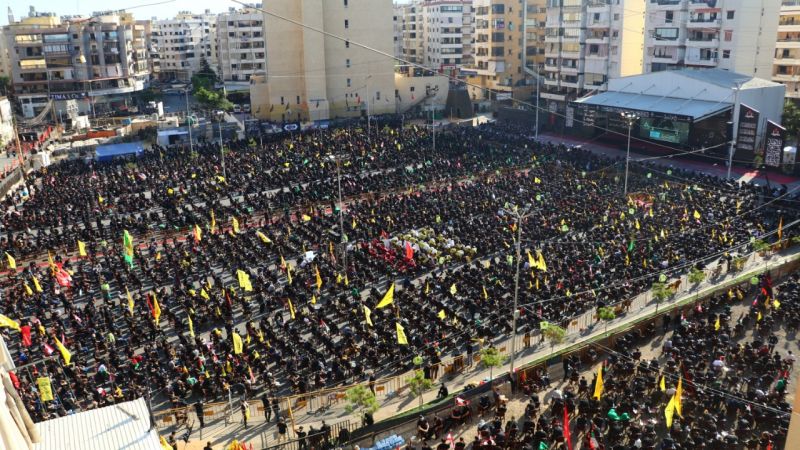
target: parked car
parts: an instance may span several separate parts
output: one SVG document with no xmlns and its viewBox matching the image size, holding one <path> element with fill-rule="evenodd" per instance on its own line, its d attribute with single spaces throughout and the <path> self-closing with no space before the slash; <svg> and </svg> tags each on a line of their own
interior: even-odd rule
<svg viewBox="0 0 800 450">
<path fill-rule="evenodd" d="M 241 113 L 242 111 L 241 105 L 235 104 L 233 107 L 233 112 L 236 113 Z"/>
</svg>

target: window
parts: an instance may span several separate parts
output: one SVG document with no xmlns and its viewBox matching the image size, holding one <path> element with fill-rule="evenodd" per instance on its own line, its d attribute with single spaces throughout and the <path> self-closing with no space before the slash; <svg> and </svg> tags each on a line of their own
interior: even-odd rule
<svg viewBox="0 0 800 450">
<path fill-rule="evenodd" d="M 348 78 L 347 77 L 346 82 L 347 87 L 351 87 L 351 80 L 352 79 Z"/>
<path fill-rule="evenodd" d="M 414 86 L 410 86 L 410 92 L 415 92 L 415 88 Z"/>
<path fill-rule="evenodd" d="M 300 95 L 296 96 L 296 102 L 299 106 L 300 102 L 300 96 L 298 96 Z"/>
<path fill-rule="evenodd" d="M 349 20 L 345 19 L 344 22 L 344 27 L 345 29 L 349 28 Z"/>
<path fill-rule="evenodd" d="M 375 98 L 376 100 L 380 100 L 381 94 L 380 96 L 380 91 L 376 91 L 375 96 Z"/>
<path fill-rule="evenodd" d="M 728 10 L 730 11 L 727 11 L 727 19 L 730 20 L 734 19 L 735 13 L 736 12 L 732 10 Z"/>
<path fill-rule="evenodd" d="M 674 16 L 674 12 L 672 11 L 666 11 L 665 23 L 673 23 Z"/>
<path fill-rule="evenodd" d="M 346 67 L 349 68 L 351 67 L 351 63 L 350 59 L 346 59 Z"/>
<path fill-rule="evenodd" d="M 280 104 L 283 105 L 284 105 L 284 98 L 282 95 L 280 98 Z"/>
<path fill-rule="evenodd" d="M 723 59 L 729 59 L 730 57 L 731 50 L 723 50 L 722 55 Z"/>
<path fill-rule="evenodd" d="M 620 14 L 619 13 L 615 13 L 614 15 L 614 19 L 612 20 L 616 21 L 619 21 L 620 17 Z"/>
<path fill-rule="evenodd" d="M 724 33 L 724 39 L 727 43 L 728 42 L 732 41 L 732 38 L 733 30 L 725 30 Z"/>
<path fill-rule="evenodd" d="M 345 42 L 345 46 L 346 48 L 350 48 L 350 44 L 349 40 L 346 40 Z"/>
<path fill-rule="evenodd" d="M 344 4 L 344 7 L 348 7 L 348 0 L 343 0 Z"/>
</svg>

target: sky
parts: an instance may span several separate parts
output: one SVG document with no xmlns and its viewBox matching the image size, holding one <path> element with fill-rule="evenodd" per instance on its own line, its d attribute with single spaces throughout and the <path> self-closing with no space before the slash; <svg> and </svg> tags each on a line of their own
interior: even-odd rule
<svg viewBox="0 0 800 450">
<path fill-rule="evenodd" d="M 6 11 L 7 5 L 12 4 L 12 12 L 16 20 L 28 15 L 29 5 L 34 6 L 37 12 L 54 12 L 57 16 L 68 15 L 90 15 L 94 12 L 112 9 L 124 9 L 133 13 L 136 18 L 149 19 L 154 16 L 163 19 L 172 17 L 180 11 L 191 11 L 195 13 L 202 13 L 206 9 L 210 9 L 212 13 L 218 13 L 226 11 L 231 7 L 237 7 L 242 6 L 229 0 L 93 0 L 19 0 L 12 2 L 3 2 L 3 6 L 0 12 L 0 26 L 8 23 Z M 257 0 L 246 0 L 250 3 L 261 3 Z"/>
</svg>

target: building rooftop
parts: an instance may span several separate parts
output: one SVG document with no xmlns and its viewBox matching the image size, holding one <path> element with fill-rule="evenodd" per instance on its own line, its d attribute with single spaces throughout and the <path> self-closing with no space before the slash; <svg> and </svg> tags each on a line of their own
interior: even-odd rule
<svg viewBox="0 0 800 450">
<path fill-rule="evenodd" d="M 664 114 L 687 116 L 696 121 L 732 107 L 732 103 L 699 100 L 621 92 L 613 92 L 609 91 L 578 100 L 574 103 L 638 111 L 647 111 Z"/>
<path fill-rule="evenodd" d="M 122 403 L 38 423 L 36 427 L 41 437 L 41 443 L 34 444 L 34 450 L 104 450 L 115 449 L 138 450 L 162 450 L 156 430 L 151 424 L 150 414 L 144 399 L 140 398 L 133 401 Z"/>
<path fill-rule="evenodd" d="M 775 86 L 779 84 L 778 83 L 725 70 L 716 68 L 710 68 L 706 69 L 683 69 L 672 71 L 670 73 L 702 82 L 712 84 L 729 89 L 733 88 L 741 84 L 742 89 L 750 89 Z"/>
</svg>

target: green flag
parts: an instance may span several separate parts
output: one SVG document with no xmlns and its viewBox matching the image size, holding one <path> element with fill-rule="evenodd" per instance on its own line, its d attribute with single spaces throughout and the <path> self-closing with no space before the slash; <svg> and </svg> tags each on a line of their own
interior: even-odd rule
<svg viewBox="0 0 800 450">
<path fill-rule="evenodd" d="M 629 252 L 633 251 L 633 250 L 635 246 L 635 239 L 634 239 L 629 242 L 627 250 Z"/>
</svg>

